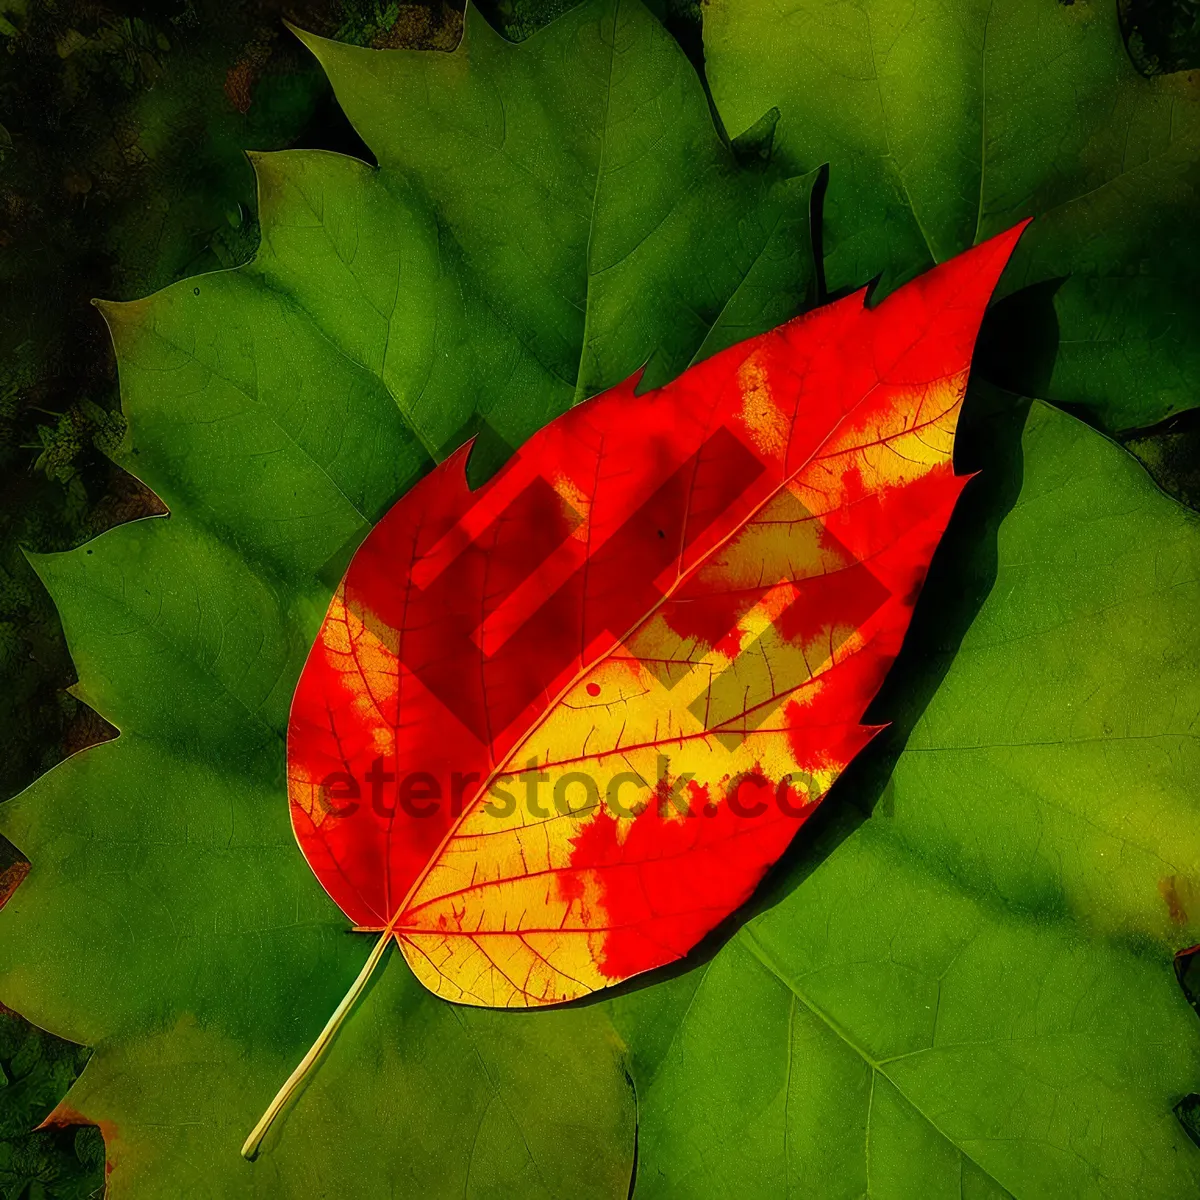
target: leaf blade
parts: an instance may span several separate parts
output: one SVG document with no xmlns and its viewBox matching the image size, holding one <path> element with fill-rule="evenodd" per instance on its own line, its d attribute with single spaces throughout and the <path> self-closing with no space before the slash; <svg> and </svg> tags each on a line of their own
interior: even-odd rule
<svg viewBox="0 0 1200 1200">
<path fill-rule="evenodd" d="M 901 642 L 927 565 L 961 488 L 950 461 L 974 332 L 1020 228 L 930 274 L 872 311 L 860 294 L 711 358 L 664 389 L 639 395 L 626 385 L 577 408 L 533 437 L 488 485 L 468 493 L 461 456 L 448 462 L 393 509 L 352 561 L 298 686 L 289 733 L 289 789 L 296 837 L 326 889 L 361 928 L 393 929 L 416 976 L 443 997 L 481 1005 L 547 1004 L 573 998 L 677 958 L 745 899 L 826 790 L 872 733 L 860 720 Z M 743 811 L 740 787 L 775 788 L 776 811 Z M 468 773 L 476 787 L 459 809 L 440 803 Z M 525 779 L 533 784 L 526 806 L 494 807 Z M 552 787 L 555 810 L 536 808 L 536 784 Z M 665 807 L 685 783 L 685 820 Z M 566 799 L 570 784 L 584 791 L 578 811 Z M 613 786 L 624 780 L 633 792 L 620 803 Z"/>
</svg>

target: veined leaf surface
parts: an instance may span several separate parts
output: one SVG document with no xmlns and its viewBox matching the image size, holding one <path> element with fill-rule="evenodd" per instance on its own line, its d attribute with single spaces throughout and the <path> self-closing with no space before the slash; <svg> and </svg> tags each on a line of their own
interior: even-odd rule
<svg viewBox="0 0 1200 1200">
<path fill-rule="evenodd" d="M 979 321 L 1021 229 L 1016 228 L 916 280 L 873 310 L 861 292 L 717 354 L 662 388 L 639 395 L 632 381 L 566 413 L 532 438 L 486 486 L 471 492 L 460 452 L 412 489 L 366 538 L 336 594 L 298 686 L 289 728 L 289 790 L 297 839 L 329 893 L 359 927 L 393 930 L 417 978 L 448 999 L 487 1006 L 539 1005 L 568 1000 L 679 958 L 746 898 L 871 732 L 861 717 L 899 650 L 924 574 L 965 480 L 952 471 L 954 434 Z"/>
</svg>

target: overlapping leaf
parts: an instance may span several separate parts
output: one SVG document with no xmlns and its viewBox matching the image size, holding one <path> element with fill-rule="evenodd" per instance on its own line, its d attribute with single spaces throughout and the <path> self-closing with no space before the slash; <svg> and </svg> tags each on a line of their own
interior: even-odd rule
<svg viewBox="0 0 1200 1200">
<path fill-rule="evenodd" d="M 415 51 L 375 52 L 303 35 L 329 75 L 340 103 L 380 160 L 378 175 L 340 159 L 321 158 L 318 167 L 352 176 L 360 218 L 321 255 L 331 269 L 304 290 L 337 344 L 371 365 L 410 411 L 427 444 L 443 453 L 457 447 L 474 405 L 512 446 L 572 401 L 618 383 L 646 364 L 645 386 L 658 386 L 696 358 L 784 320 L 810 299 L 813 277 L 806 230 L 810 181 L 767 168 L 742 169 L 715 133 L 700 82 L 675 42 L 638 2 L 581 4 L 518 47 L 502 40 L 472 7 L 467 15 L 463 42 L 452 56 Z M 385 232 L 398 198 L 424 234 L 417 263 L 400 260 L 422 285 L 396 290 L 396 255 Z M 271 239 L 303 237 L 305 250 L 328 235 L 305 236 L 314 217 L 281 215 Z M 296 186 L 302 206 L 323 214 L 319 178 Z M 343 307 L 348 288 L 378 314 L 365 322 Z M 389 339 L 393 324 L 406 334 Z"/>
<path fill-rule="evenodd" d="M 773 105 L 781 112 L 775 147 L 792 167 L 831 163 L 824 227 L 829 287 L 851 286 L 878 272 L 900 281 L 1027 216 L 1040 215 L 1006 276 L 1009 290 L 1044 281 L 1054 290 L 1058 346 L 1046 398 L 1086 405 L 1112 430 L 1146 425 L 1195 404 L 1200 376 L 1195 275 L 1200 263 L 1200 104 L 1194 72 L 1144 79 L 1134 67 L 1121 40 L 1117 3 L 1032 0 L 860 0 L 851 4 L 822 0 L 716 0 L 705 9 L 704 34 L 708 75 L 724 119 L 734 133 L 748 127 Z"/>
<path fill-rule="evenodd" d="M 935 269 L 871 311 L 863 292 L 725 350 L 661 388 L 636 395 L 632 381 L 566 413 L 530 439 L 478 492 L 467 488 L 465 454 L 456 455 L 407 494 L 365 540 L 338 589 L 297 688 L 288 733 L 288 784 L 296 838 L 324 887 L 357 926 L 394 934 L 416 976 L 444 998 L 494 1007 L 565 1002 L 679 958 L 744 901 L 872 732 L 861 719 L 900 646 L 932 555 L 964 482 L 952 473 L 954 435 L 978 325 L 1021 227 Z"/>
</svg>

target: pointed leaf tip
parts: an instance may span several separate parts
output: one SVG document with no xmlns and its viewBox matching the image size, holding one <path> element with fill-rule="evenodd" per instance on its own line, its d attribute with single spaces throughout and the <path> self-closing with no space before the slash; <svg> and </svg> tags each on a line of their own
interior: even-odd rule
<svg viewBox="0 0 1200 1200">
<path fill-rule="evenodd" d="M 965 481 L 952 473 L 954 433 L 978 322 L 1015 232 L 929 271 L 873 311 L 842 302 L 714 355 L 666 386 L 637 395 L 636 377 L 572 409 L 528 440 L 494 479 L 472 493 L 463 488 L 464 447 L 396 504 L 359 549 L 330 608 L 294 697 L 288 743 L 292 825 L 312 868 L 354 925 L 378 929 L 391 919 L 409 964 L 425 985 L 448 1000 L 495 1007 L 557 1004 L 674 960 L 745 900 L 843 769 L 877 731 L 861 721 L 902 641 L 931 556 Z M 545 784 L 547 808 L 506 801 L 524 782 Z M 523 840 L 534 825 L 540 832 L 536 864 Z"/>
</svg>

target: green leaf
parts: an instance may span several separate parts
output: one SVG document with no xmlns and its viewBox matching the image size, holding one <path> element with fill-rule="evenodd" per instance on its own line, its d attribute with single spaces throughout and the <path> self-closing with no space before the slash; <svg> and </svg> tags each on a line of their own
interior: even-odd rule
<svg viewBox="0 0 1200 1200">
<path fill-rule="evenodd" d="M 120 729 L 120 737 L 69 759 L 0 811 L 0 826 L 34 865 L 5 910 L 0 982 L 5 999 L 43 1027 L 95 1048 L 66 1105 L 103 1125 L 114 1186 L 140 1196 L 231 1195 L 258 1189 L 273 1195 L 609 1196 L 627 1191 L 634 1148 L 633 1099 L 610 1020 L 602 1007 L 539 1014 L 463 1013 L 426 994 L 398 959 L 389 963 L 255 1167 L 239 1158 L 241 1141 L 354 978 L 370 950 L 320 889 L 294 844 L 284 792 L 284 736 L 295 679 L 347 558 L 374 521 L 439 457 L 481 426 L 493 439 L 480 470 L 580 396 L 626 377 L 649 360 L 649 380 L 786 318 L 813 301 L 815 275 L 808 224 L 811 179 L 739 162 L 715 131 L 703 89 L 675 42 L 632 0 L 593 0 L 518 48 L 504 43 L 473 15 L 464 46 L 453 54 L 360 51 L 312 40 L 381 166 L 314 151 L 257 156 L 263 246 L 250 265 L 181 282 L 140 302 L 102 305 L 116 344 L 128 431 L 116 457 L 164 499 L 171 516 L 124 524 L 70 554 L 31 557 L 57 604 L 80 678 L 77 693 Z M 427 134 L 438 105 L 457 114 L 448 141 Z"/>
<path fill-rule="evenodd" d="M 1024 407 L 979 431 L 991 466 L 967 495 L 931 581 L 925 623 L 908 646 L 883 707 L 912 733 L 883 749 L 901 753 L 873 815 L 853 828 L 851 804 L 879 791 L 860 771 L 841 794 L 843 808 L 816 839 L 805 835 L 772 907 L 745 926 L 708 962 L 675 981 L 613 1001 L 614 1018 L 630 1043 L 639 1114 L 639 1195 L 842 1196 L 1185 1196 L 1200 1189 L 1200 1156 L 1171 1109 L 1200 1082 L 1200 1023 L 1173 979 L 1172 952 L 1200 939 L 1200 807 L 1193 787 L 1200 765 L 1194 722 L 1200 703 L 1200 647 L 1194 616 L 1200 597 L 1200 519 L 1160 494 L 1135 460 L 1072 417 L 1035 403 L 1024 429 L 1022 455 L 1001 448 Z M 948 594 L 988 595 L 958 649 Z M 922 713 L 920 691 L 946 674 Z"/>
<path fill-rule="evenodd" d="M 517 46 L 503 40 L 472 7 L 467 12 L 463 42 L 452 56 L 402 50 L 384 55 L 303 35 L 329 75 L 339 101 L 380 162 L 382 181 L 401 176 L 437 215 L 437 229 L 455 247 L 465 290 L 477 291 L 520 349 L 528 370 L 545 373 L 550 394 L 572 388 L 576 399 L 616 384 L 649 361 L 644 386 L 657 386 L 686 367 L 714 328 L 726 323 L 726 305 L 784 220 L 807 221 L 808 182 L 782 183 L 778 172 L 745 170 L 715 134 L 702 85 L 675 41 L 637 0 L 582 4 Z M 771 271 L 777 306 L 772 321 L 806 297 L 811 276 L 795 245 L 788 271 Z"/>
<path fill-rule="evenodd" d="M 1045 398 L 1088 406 L 1109 429 L 1143 426 L 1195 404 L 1200 377 L 1195 276 L 1200 263 L 1200 95 L 1190 73 L 1146 79 L 1136 71 L 1122 43 L 1116 3 L 1001 0 L 946 5 L 935 0 L 868 0 L 852 5 L 816 0 L 711 0 L 704 17 L 706 65 L 715 100 L 731 133 L 748 128 L 773 106 L 782 114 L 773 144 L 783 161 L 796 170 L 831 163 L 823 231 L 829 288 L 850 287 L 883 272 L 885 289 L 1030 215 L 1039 217 L 1020 245 L 1002 289 L 1065 278 L 1054 297 L 1060 341 Z"/>
</svg>

